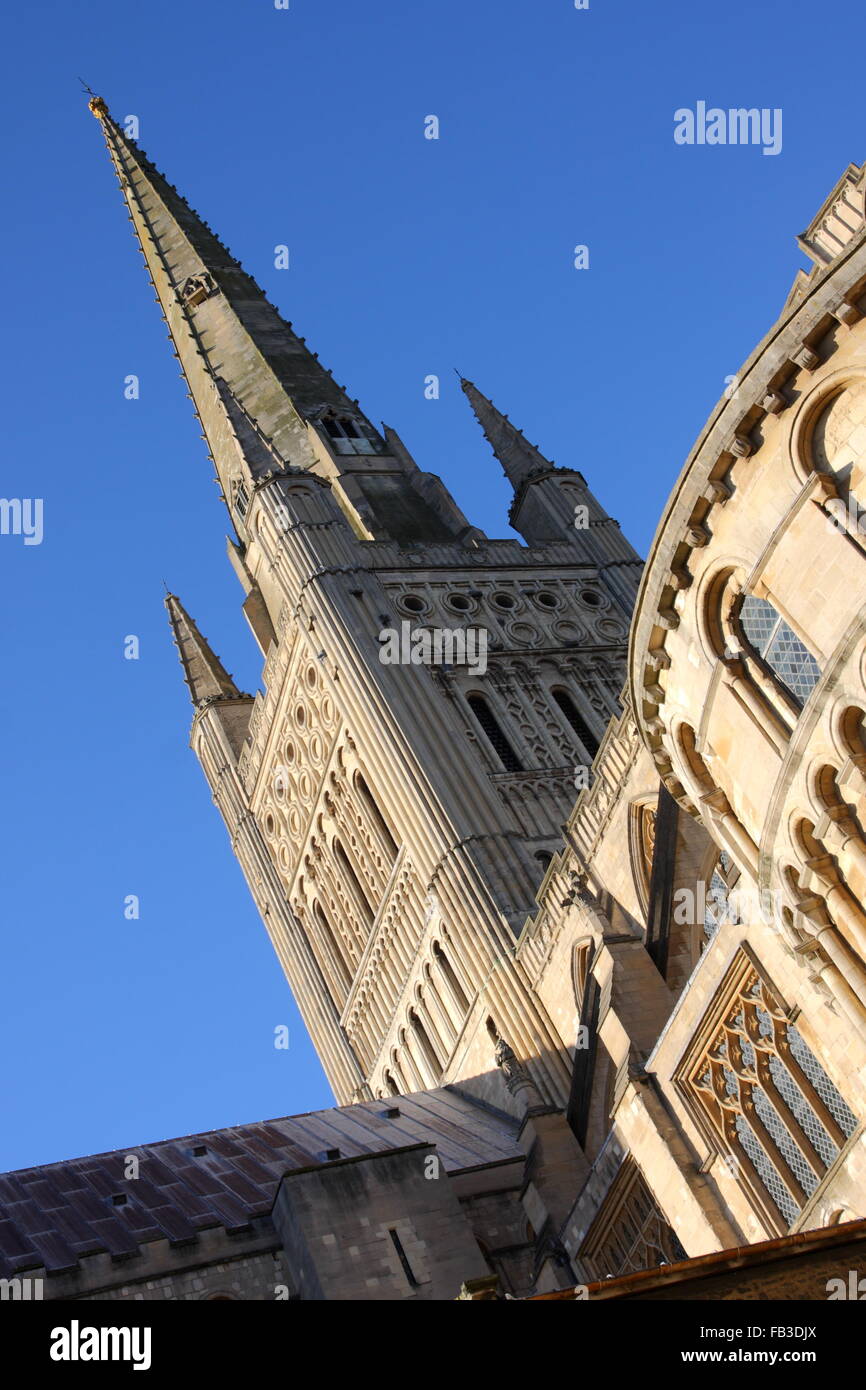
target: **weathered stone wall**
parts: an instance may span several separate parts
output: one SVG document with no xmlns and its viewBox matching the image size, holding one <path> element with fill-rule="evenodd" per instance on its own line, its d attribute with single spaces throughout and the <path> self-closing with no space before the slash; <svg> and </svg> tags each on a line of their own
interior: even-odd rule
<svg viewBox="0 0 866 1390">
<path fill-rule="evenodd" d="M 489 1274 L 488 1267 L 433 1146 L 421 1145 L 405 1150 L 287 1174 L 279 1188 L 273 1219 L 282 1239 L 297 1294 L 307 1300 L 455 1299 L 464 1280 Z"/>
</svg>

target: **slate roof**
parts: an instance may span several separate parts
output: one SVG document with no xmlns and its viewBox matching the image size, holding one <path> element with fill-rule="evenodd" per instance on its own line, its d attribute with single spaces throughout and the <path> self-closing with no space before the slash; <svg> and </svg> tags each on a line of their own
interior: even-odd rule
<svg viewBox="0 0 866 1390">
<path fill-rule="evenodd" d="M 54 1274 L 73 1269 L 81 1258 L 104 1252 L 119 1258 L 136 1254 L 141 1245 L 163 1238 L 180 1245 L 213 1226 L 240 1233 L 256 1218 L 269 1216 L 281 1176 L 287 1171 L 327 1163 L 326 1151 L 337 1150 L 341 1159 L 388 1151 L 419 1143 L 432 1142 L 449 1174 L 522 1157 L 515 1120 L 477 1105 L 450 1087 L 208 1132 L 27 1169 L 0 1175 L 0 1277 L 43 1266 Z M 139 1177 L 133 1182 L 124 1177 L 124 1162 L 130 1154 L 139 1157 Z M 387 1118 L 388 1109 L 399 1108 L 399 1117 Z"/>
</svg>

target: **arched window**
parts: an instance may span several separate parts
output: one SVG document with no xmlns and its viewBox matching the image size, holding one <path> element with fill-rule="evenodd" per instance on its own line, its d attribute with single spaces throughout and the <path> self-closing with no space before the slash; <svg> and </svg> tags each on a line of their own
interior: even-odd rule
<svg viewBox="0 0 866 1390">
<path fill-rule="evenodd" d="M 460 1011 L 465 1014 L 469 1007 L 469 1001 L 451 964 L 439 943 L 435 942 L 432 948 L 432 954 Z"/>
<path fill-rule="evenodd" d="M 339 417 L 332 415 L 324 415 L 323 424 L 328 435 L 335 440 L 346 438 L 356 438 L 359 433 L 355 424 L 349 417 Z"/>
<path fill-rule="evenodd" d="M 436 1052 L 427 1029 L 414 1008 L 409 1011 L 409 1024 L 418 1043 L 419 1048 L 433 1076 L 437 1081 L 442 1075 L 442 1064 Z"/>
<path fill-rule="evenodd" d="M 341 944 L 329 921 L 321 904 L 317 900 L 313 907 L 313 914 L 329 953 L 340 994 L 340 1004 L 344 1003 L 352 983 L 352 973 L 344 954 Z"/>
<path fill-rule="evenodd" d="M 375 915 L 372 907 L 353 868 L 339 839 L 335 839 L 333 843 L 333 851 L 335 860 L 345 882 L 357 901 L 357 904 L 368 927 L 372 927 Z"/>
<path fill-rule="evenodd" d="M 470 694 L 468 698 L 468 703 L 474 715 L 507 771 L 512 772 L 524 771 L 520 761 L 484 697 L 478 694 Z"/>
<path fill-rule="evenodd" d="M 599 744 L 597 739 L 576 707 L 569 693 L 561 688 L 555 688 L 551 692 L 553 698 L 586 751 L 594 758 L 598 751 Z"/>
<path fill-rule="evenodd" d="M 362 774 L 357 772 L 354 779 L 356 790 L 374 826 L 378 831 L 392 862 L 396 858 L 398 851 L 398 846 Z"/>
<path fill-rule="evenodd" d="M 740 627 L 745 640 L 775 675 L 798 707 L 802 707 L 821 676 L 821 671 L 814 657 L 770 602 L 753 594 L 748 594 L 743 597 L 738 616 Z"/>
<path fill-rule="evenodd" d="M 537 851 L 534 856 L 536 862 L 540 865 L 543 872 L 547 872 L 546 871 L 552 861 L 553 855 L 548 851 Z"/>
<path fill-rule="evenodd" d="M 372 454 L 380 451 L 380 445 L 376 439 L 365 432 L 362 421 L 347 415 L 336 415 L 331 411 L 322 416 L 321 423 L 335 452 L 339 454 Z"/>
<path fill-rule="evenodd" d="M 451 1053 L 458 1030 L 451 1012 L 448 1007 L 449 990 L 441 988 L 441 979 L 434 972 L 433 963 L 428 961 L 423 967 L 424 995 L 430 1015 L 431 1030 L 434 1031 L 446 1057 Z"/>
<path fill-rule="evenodd" d="M 236 484 L 234 498 L 236 511 L 241 518 L 245 518 L 249 507 L 249 492 L 244 482 L 241 481 Z"/>
<path fill-rule="evenodd" d="M 383 1078 L 388 1095 L 395 1096 L 400 1095 L 400 1090 L 391 1071 L 385 1070 Z"/>
</svg>

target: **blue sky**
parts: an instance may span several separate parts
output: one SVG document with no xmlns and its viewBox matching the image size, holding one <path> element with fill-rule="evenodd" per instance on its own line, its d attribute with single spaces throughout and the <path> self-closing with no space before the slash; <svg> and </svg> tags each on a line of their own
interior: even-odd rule
<svg viewBox="0 0 866 1390">
<path fill-rule="evenodd" d="M 242 687 L 257 689 L 261 662 L 240 610 L 242 594 L 224 556 L 227 522 L 100 135 L 77 82 L 81 75 L 119 116 L 138 115 L 141 145 L 211 224 L 371 416 L 396 427 L 422 467 L 439 472 L 474 522 L 506 536 L 507 486 L 460 393 L 453 366 L 472 378 L 558 463 L 578 466 L 642 552 L 687 452 L 723 387 L 776 317 L 802 259 L 794 241 L 849 163 L 866 158 L 863 86 L 846 75 L 863 29 L 861 2 L 799 3 L 594 0 L 581 12 L 568 0 L 367 0 L 293 0 L 285 12 L 268 0 L 143 0 L 136 6 L 91 0 L 83 7 L 48 2 L 6 15 L 6 69 L 0 89 L 6 156 L 3 496 L 45 499 L 42 545 L 0 535 L 3 657 L 2 861 L 4 911 L 2 1170 L 327 1105 L 332 1100 L 187 741 L 191 712 L 162 607 L 162 579 L 178 592 Z M 697 105 L 782 109 L 783 150 L 674 144 L 674 111 Z M 290 245 L 291 270 L 274 269 L 274 245 Z M 441 399 L 424 400 L 424 377 L 441 375 Z M 287 1023 L 292 1047 L 274 1050 L 273 1028 Z M 140 660 L 123 660 L 126 635 L 140 637 Z M 124 377 L 140 377 L 140 400 L 124 400 Z M 140 920 L 124 919 L 124 897 L 140 896 Z M 574 245 L 589 246 L 589 270 L 573 268 Z M 424 140 L 424 118 L 439 116 L 440 140 Z"/>
</svg>

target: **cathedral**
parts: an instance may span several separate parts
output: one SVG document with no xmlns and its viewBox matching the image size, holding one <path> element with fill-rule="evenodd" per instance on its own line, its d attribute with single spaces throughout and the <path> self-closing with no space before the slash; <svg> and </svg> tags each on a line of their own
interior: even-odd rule
<svg viewBox="0 0 866 1390">
<path fill-rule="evenodd" d="M 2 1274 L 57 1300 L 813 1299 L 863 1255 L 866 1230 L 866 572 L 866 167 L 849 166 L 798 241 L 812 268 L 799 271 L 782 311 L 721 398 L 686 461 L 643 562 L 576 469 L 553 465 L 471 380 L 461 390 L 514 491 L 508 521 L 521 540 L 489 538 L 464 515 L 438 477 L 420 470 L 395 430 L 375 427 L 186 201 L 94 98 L 96 116 L 232 521 L 228 555 L 263 663 L 262 694 L 239 690 L 178 595 L 165 601 L 192 707 L 191 744 L 334 1094 L 336 1106 L 0 1176 Z"/>
</svg>

